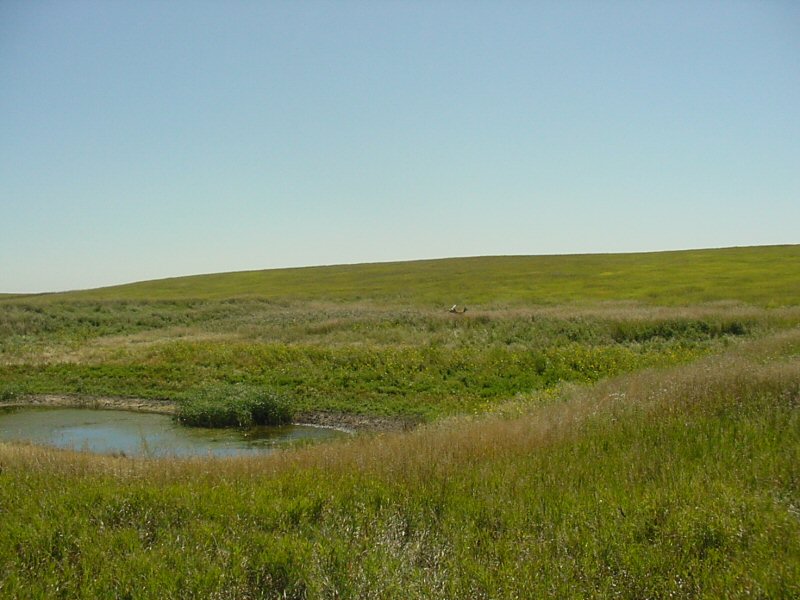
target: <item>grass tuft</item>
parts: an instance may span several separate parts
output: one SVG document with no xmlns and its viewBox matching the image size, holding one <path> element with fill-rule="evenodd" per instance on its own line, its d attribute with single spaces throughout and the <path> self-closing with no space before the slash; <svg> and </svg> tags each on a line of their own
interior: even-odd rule
<svg viewBox="0 0 800 600">
<path fill-rule="evenodd" d="M 179 423 L 189 426 L 217 428 L 234 427 L 246 428 L 256 425 L 279 425 L 291 423 L 293 413 L 286 398 L 277 392 L 252 386 L 236 385 L 213 385 L 204 389 L 181 404 L 175 417 Z"/>
</svg>

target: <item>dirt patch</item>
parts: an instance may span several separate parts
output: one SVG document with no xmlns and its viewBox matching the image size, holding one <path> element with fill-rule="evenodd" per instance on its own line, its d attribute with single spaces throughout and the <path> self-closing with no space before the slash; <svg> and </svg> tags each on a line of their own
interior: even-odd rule
<svg viewBox="0 0 800 600">
<path fill-rule="evenodd" d="M 8 401 L 0 402 L 0 407 L 27 406 L 37 406 L 83 408 L 104 409 L 126 410 L 164 414 L 174 414 L 177 410 L 177 404 L 171 401 L 121 397 L 74 396 L 68 395 L 42 394 L 44 395 L 25 395 Z"/>
<path fill-rule="evenodd" d="M 406 431 L 414 429 L 421 421 L 408 418 L 395 418 L 319 411 L 297 413 L 294 421 L 299 424 L 307 424 L 335 428 L 355 432 L 375 432 Z"/>
</svg>

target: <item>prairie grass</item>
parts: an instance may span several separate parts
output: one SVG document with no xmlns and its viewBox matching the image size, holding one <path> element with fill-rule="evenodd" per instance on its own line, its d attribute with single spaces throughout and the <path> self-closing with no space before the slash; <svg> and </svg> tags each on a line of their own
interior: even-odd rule
<svg viewBox="0 0 800 600">
<path fill-rule="evenodd" d="M 180 400 L 192 398 L 210 384 L 243 384 L 273 388 L 286 395 L 295 411 L 322 410 L 431 419 L 441 416 L 482 410 L 517 395 L 548 388 L 560 381 L 592 381 L 640 368 L 686 362 L 745 336 L 754 336 L 800 322 L 800 309 L 768 309 L 729 304 L 670 308 L 615 304 L 573 309 L 554 307 L 478 310 L 462 315 L 419 309 L 392 310 L 378 307 L 296 303 L 280 307 L 263 301 L 168 303 L 58 303 L 37 306 L 11 303 L 0 304 L 0 328 L 9 334 L 0 339 L 0 386 L 18 393 L 60 393 L 134 396 Z"/>
<path fill-rule="evenodd" d="M 367 435 L 257 458 L 168 460 L 117 458 L 17 444 L 0 444 L 0 598 L 584 598 L 800 598 L 800 290 L 797 286 L 800 245 L 729 250 L 584 257 L 503 257 L 260 272 L 195 277 L 66 294 L 0 298 L 0 403 L 34 393 L 135 396 L 191 403 L 209 389 L 274 389 L 294 411 L 321 410 L 398 417 L 427 422 L 410 432 Z M 471 307 L 463 316 L 444 311 L 455 302 Z"/>
<path fill-rule="evenodd" d="M 797 597 L 800 582 L 800 332 L 791 330 L 685 365 L 630 374 L 592 386 L 565 385 L 536 404 L 516 405 L 498 414 L 447 419 L 406 434 L 386 434 L 288 452 L 260 459 L 165 461 L 107 458 L 15 445 L 0 445 L 0 478 L 2 595 L 116 597 L 514 598 L 545 597 Z M 777 360 L 763 361 L 765 350 Z"/>
<path fill-rule="evenodd" d="M 189 400 L 213 384 L 271 387 L 287 397 L 292 409 L 299 412 L 320 410 L 432 420 L 442 416 L 482 411 L 517 396 L 548 388 L 560 381 L 587 382 L 650 366 L 663 366 L 692 360 L 742 338 L 761 335 L 800 323 L 800 308 L 767 308 L 720 300 L 706 305 L 665 307 L 631 302 L 585 303 L 579 306 L 495 305 L 458 315 L 448 314 L 443 308 L 385 305 L 375 298 L 354 303 L 322 301 L 274 301 L 259 299 L 183 300 L 91 300 L 66 294 L 0 302 L 0 394 L 56 393 Z M 789 296 L 775 299 L 779 304 L 790 300 Z"/>
<path fill-rule="evenodd" d="M 663 305 L 686 305 L 731 299 L 763 306 L 800 305 L 800 291 L 796 285 L 800 245 L 787 245 L 650 253 L 541 256 L 514 256 L 480 257 L 270 270 L 183 277 L 52 295 L 28 296 L 30 303 L 51 302 L 54 297 L 71 301 L 129 300 L 142 301 L 170 301 L 206 299 L 258 298 L 280 303 L 298 301 L 371 302 L 418 307 L 448 307 L 455 303 L 471 305 L 508 305 L 551 304 L 628 300 Z"/>
</svg>

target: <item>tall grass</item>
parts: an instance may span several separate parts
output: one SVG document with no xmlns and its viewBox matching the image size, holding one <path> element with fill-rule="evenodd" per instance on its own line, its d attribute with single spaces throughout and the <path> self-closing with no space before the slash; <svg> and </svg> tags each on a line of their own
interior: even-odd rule
<svg viewBox="0 0 800 600">
<path fill-rule="evenodd" d="M 586 257 L 511 257 L 259 272 L 176 279 L 72 294 L 0 299 L 0 401 L 40 392 L 137 396 L 207 402 L 197 414 L 221 413 L 220 420 L 238 423 L 257 418 L 251 390 L 274 390 L 294 410 L 328 410 L 429 420 L 413 432 L 373 435 L 256 458 L 169 460 L 112 458 L 18 444 L 0 444 L 0 597 L 175 598 L 528 598 L 549 597 L 694 598 L 800 598 L 800 313 L 796 283 L 799 246 Z M 457 302 L 471 306 L 467 315 L 449 315 L 444 309 Z M 225 406 L 232 389 L 242 397 Z"/>
<path fill-rule="evenodd" d="M 297 303 L 282 305 L 261 301 L 205 302 L 54 303 L 41 306 L 13 303 L 0 305 L 0 328 L 8 334 L 0 337 L 0 389 L 12 389 L 17 393 L 57 393 L 134 396 L 180 400 L 193 397 L 210 384 L 238 384 L 273 388 L 289 398 L 296 410 L 350 412 L 430 420 L 443 415 L 480 411 L 514 396 L 545 389 L 560 381 L 592 381 L 643 367 L 674 364 L 693 359 L 746 336 L 756 336 L 800 322 L 800 309 L 768 309 L 733 304 L 668 308 L 615 303 L 601 306 L 497 308 L 453 316 L 442 310 Z"/>
<path fill-rule="evenodd" d="M 234 427 L 245 428 L 257 425 L 282 425 L 292 422 L 293 413 L 286 399 L 276 392 L 255 387 L 236 385 L 215 385 L 204 389 L 192 397 L 181 403 L 175 416 L 179 423 L 189 426 L 215 428 Z"/>
<path fill-rule="evenodd" d="M 408 433 L 368 437 L 256 459 L 204 461 L 113 460 L 15 445 L 0 445 L 0 506 L 4 512 L 0 538 L 1 596 L 304 598 L 752 597 L 786 598 L 800 595 L 800 334 L 794 331 L 740 346 L 689 365 L 628 375 L 593 386 L 563 386 L 536 405 L 513 405 L 496 415 L 451 419 Z"/>
</svg>

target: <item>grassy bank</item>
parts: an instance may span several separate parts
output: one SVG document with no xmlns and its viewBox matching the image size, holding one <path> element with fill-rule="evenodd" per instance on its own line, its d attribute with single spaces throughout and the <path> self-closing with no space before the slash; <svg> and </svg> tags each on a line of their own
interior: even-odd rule
<svg viewBox="0 0 800 600">
<path fill-rule="evenodd" d="M 794 597 L 800 593 L 800 412 L 800 336 L 796 331 L 751 343 L 690 365 L 629 375 L 592 387 L 564 388 L 538 406 L 512 404 L 496 415 L 444 421 L 409 434 L 367 438 L 255 460 L 158 462 L 106 459 L 21 446 L 0 445 L 0 508 L 4 512 L 0 538 L 1 594 L 7 597 L 360 597 L 504 598 L 533 597 Z"/>
<path fill-rule="evenodd" d="M 800 310 L 759 308 L 727 304 L 696 308 L 662 308 L 617 304 L 580 309 L 550 308 L 487 309 L 454 316 L 443 310 L 403 309 L 299 303 L 280 305 L 261 301 L 169 303 L 70 303 L 59 301 L 44 306 L 10 303 L 0 305 L 0 393 L 63 393 L 186 400 L 217 384 L 241 384 L 274 389 L 287 397 L 293 411 L 322 410 L 431 420 L 441 416 L 480 411 L 512 397 L 550 388 L 561 381 L 589 382 L 646 367 L 671 365 L 689 361 L 741 339 L 800 323 Z"/>
<path fill-rule="evenodd" d="M 800 246 L 769 247 L 622 255 L 530 257 L 497 257 L 224 274 L 157 281 L 83 292 L 0 299 L 0 397 L 36 393 L 125 396 L 186 401 L 217 384 L 240 384 L 273 389 L 287 397 L 294 412 L 329 411 L 431 421 L 442 416 L 479 412 L 513 397 L 548 389 L 562 381 L 589 382 L 643 368 L 679 364 L 716 351 L 742 337 L 761 335 L 800 323 L 797 282 Z M 454 301 L 473 307 L 464 315 L 452 315 L 445 311 Z M 707 304 L 679 306 L 699 299 Z"/>
</svg>

